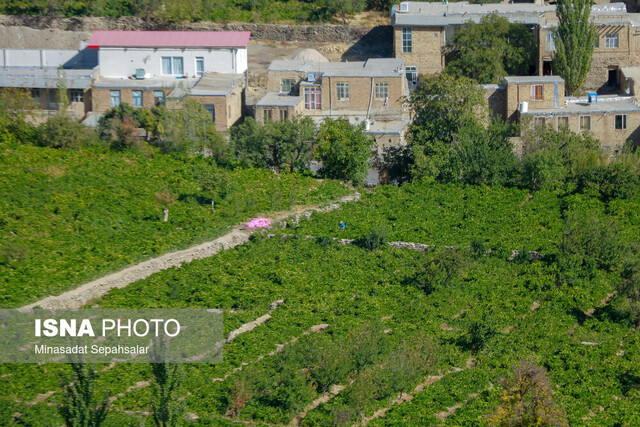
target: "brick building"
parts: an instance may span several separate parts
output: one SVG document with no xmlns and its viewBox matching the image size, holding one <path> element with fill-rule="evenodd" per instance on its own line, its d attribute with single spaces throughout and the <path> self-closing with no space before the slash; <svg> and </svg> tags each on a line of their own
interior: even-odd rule
<svg viewBox="0 0 640 427">
<path fill-rule="evenodd" d="M 612 151 L 620 149 L 626 141 L 640 143 L 640 107 L 635 97 L 630 95 L 599 95 L 593 93 L 586 97 L 565 97 L 563 78 L 556 76 L 533 76 L 529 77 L 506 77 L 503 85 L 485 85 L 485 98 L 495 114 L 521 123 L 526 126 L 550 126 L 556 130 L 564 126 L 577 133 L 589 132 L 600 141 L 603 148 Z"/>
<path fill-rule="evenodd" d="M 408 113 L 404 107 L 403 98 L 408 95 L 408 86 L 405 76 L 403 60 L 399 59 L 370 59 L 366 61 L 352 62 L 315 62 L 307 60 L 277 60 L 272 62 L 267 73 L 267 95 L 256 104 L 256 119 L 263 124 L 267 120 L 277 120 L 286 119 L 297 113 L 311 117 L 318 122 L 327 117 L 346 117 L 353 122 L 365 122 L 369 133 L 375 136 L 379 147 L 404 143 L 404 127 L 408 122 Z"/>
<path fill-rule="evenodd" d="M 538 44 L 538 64 L 535 73 L 541 76 L 553 74 L 552 61 L 555 45 L 553 35 L 558 23 L 555 13 L 555 5 L 548 5 L 529 3 L 470 4 L 466 2 L 437 2 L 432 3 L 418 2 L 403 2 L 392 8 L 391 20 L 394 36 L 394 56 L 405 60 L 408 79 L 414 82 L 418 74 L 433 74 L 442 71 L 445 66 L 445 59 L 441 52 L 443 47 L 464 24 L 470 21 L 477 22 L 489 14 L 496 13 L 512 22 L 517 22 L 530 25 Z M 640 64 L 640 14 L 628 13 L 624 3 L 593 5 L 591 12 L 591 16 L 598 33 L 598 37 L 592 60 L 592 66 L 584 87 L 587 90 L 596 90 L 610 93 L 619 90 L 621 81 L 620 68 Z"/>
</svg>

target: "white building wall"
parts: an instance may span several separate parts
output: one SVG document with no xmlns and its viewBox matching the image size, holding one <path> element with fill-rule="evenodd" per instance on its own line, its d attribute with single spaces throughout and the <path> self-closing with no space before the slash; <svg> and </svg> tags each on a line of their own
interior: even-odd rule
<svg viewBox="0 0 640 427">
<path fill-rule="evenodd" d="M 78 50 L 45 50 L 23 49 L 2 49 L 0 53 L 0 66 L 44 67 L 57 67 L 63 65 L 75 57 L 80 54 Z"/>
<path fill-rule="evenodd" d="M 184 75 L 191 77 L 195 76 L 196 70 L 196 57 L 203 57 L 205 73 L 211 72 L 226 73 L 243 73 L 247 68 L 247 55 L 246 48 L 195 49 L 157 48 L 122 48 L 100 47 L 99 52 L 100 75 L 104 77 L 127 77 L 135 74 L 136 70 L 141 68 L 145 70 L 145 78 L 162 77 L 162 57 L 183 57 Z"/>
</svg>

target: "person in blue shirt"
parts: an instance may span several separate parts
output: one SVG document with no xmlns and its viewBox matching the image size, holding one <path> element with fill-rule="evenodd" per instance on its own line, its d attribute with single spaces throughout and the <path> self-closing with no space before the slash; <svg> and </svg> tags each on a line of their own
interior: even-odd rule
<svg viewBox="0 0 640 427">
<path fill-rule="evenodd" d="M 341 233 L 342 232 L 344 232 L 346 227 L 345 223 L 342 221 L 340 221 L 339 225 Z"/>
</svg>

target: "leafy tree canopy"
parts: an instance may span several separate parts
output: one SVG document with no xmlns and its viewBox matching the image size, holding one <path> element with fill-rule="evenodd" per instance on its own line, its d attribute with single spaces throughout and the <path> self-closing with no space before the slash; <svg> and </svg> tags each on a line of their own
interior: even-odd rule
<svg viewBox="0 0 640 427">
<path fill-rule="evenodd" d="M 462 76 L 472 78 L 483 84 L 500 82 L 506 75 L 528 75 L 535 66 L 537 59 L 537 47 L 533 31 L 528 25 L 517 23 L 511 23 L 505 18 L 495 13 L 482 18 L 479 23 L 469 22 L 459 31 L 455 33 L 451 41 L 443 49 L 446 59 L 445 73 L 458 77 Z"/>
</svg>

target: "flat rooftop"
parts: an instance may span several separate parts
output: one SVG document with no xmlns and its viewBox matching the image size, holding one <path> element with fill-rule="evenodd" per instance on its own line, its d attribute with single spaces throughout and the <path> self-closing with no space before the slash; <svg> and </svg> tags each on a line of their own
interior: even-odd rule
<svg viewBox="0 0 640 427">
<path fill-rule="evenodd" d="M 461 25 L 469 21 L 479 22 L 482 17 L 495 13 L 506 18 L 511 22 L 518 22 L 526 24 L 546 26 L 557 21 L 555 17 L 555 5 L 540 5 L 532 3 L 507 3 L 473 4 L 465 2 L 403 2 L 399 5 L 392 8 L 392 25 L 413 26 L 436 26 Z M 640 18 L 633 14 L 628 14 L 625 3 L 613 3 L 592 6 L 591 15 L 596 23 L 629 23 L 635 25 L 640 25 Z"/>
<path fill-rule="evenodd" d="M 276 92 L 269 92 L 257 102 L 256 106 L 273 107 L 294 107 L 298 105 L 302 100 L 302 96 L 294 96 L 283 94 Z"/>
<path fill-rule="evenodd" d="M 55 67 L 13 67 L 9 66 L 0 68 L 0 87 L 33 88 L 45 88 L 56 89 L 59 77 L 59 69 Z M 91 86 L 95 72 L 95 69 L 64 69 L 63 74 L 66 78 L 66 84 L 68 89 L 86 89 Z"/>
<path fill-rule="evenodd" d="M 571 97 L 567 97 L 567 105 L 555 108 L 544 108 L 540 109 L 532 108 L 530 102 L 528 112 L 521 114 L 526 115 L 540 115 L 549 114 L 556 115 L 579 114 L 610 113 L 640 112 L 640 107 L 632 96 L 603 96 L 599 95 L 597 102 L 589 103 L 587 97 L 581 97 L 577 98 Z"/>
<path fill-rule="evenodd" d="M 559 76 L 508 76 L 504 78 L 505 83 L 510 84 L 515 84 L 538 83 L 560 83 L 565 81 Z"/>
<path fill-rule="evenodd" d="M 181 86 L 186 88 L 190 88 L 194 86 L 198 80 L 197 78 L 179 78 L 181 79 L 167 77 L 165 78 L 154 78 L 136 79 L 109 77 L 99 77 L 95 84 L 95 88 L 100 89 L 113 89 L 122 88 L 148 90 L 152 89 L 171 88 Z"/>
<path fill-rule="evenodd" d="M 186 95 L 193 96 L 227 96 L 245 79 L 243 74 L 210 73 L 205 75 L 199 79 L 187 79 L 190 80 L 195 80 L 194 84 L 190 87 L 184 86 L 177 86 L 175 90 L 169 96 L 173 98 L 180 98 Z"/>
<path fill-rule="evenodd" d="M 373 58 L 366 61 L 344 62 L 324 62 L 320 63 L 304 60 L 273 60 L 268 69 L 270 71 L 297 71 L 307 73 L 317 73 L 324 76 L 331 77 L 401 77 L 403 73 L 404 61 L 399 58 Z"/>
</svg>

